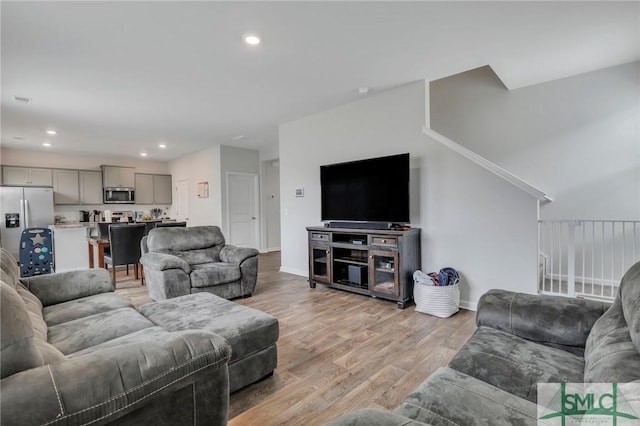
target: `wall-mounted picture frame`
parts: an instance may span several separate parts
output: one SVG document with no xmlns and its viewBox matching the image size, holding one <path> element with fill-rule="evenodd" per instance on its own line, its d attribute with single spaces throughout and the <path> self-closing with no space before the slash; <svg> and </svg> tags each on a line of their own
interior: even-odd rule
<svg viewBox="0 0 640 426">
<path fill-rule="evenodd" d="M 198 198 L 208 198 L 209 196 L 209 187 L 208 182 L 198 182 L 198 186 L 197 195 Z"/>
</svg>

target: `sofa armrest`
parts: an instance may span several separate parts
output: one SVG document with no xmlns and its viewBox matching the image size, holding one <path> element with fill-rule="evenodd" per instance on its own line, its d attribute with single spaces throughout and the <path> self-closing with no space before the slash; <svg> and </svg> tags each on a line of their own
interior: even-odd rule
<svg viewBox="0 0 640 426">
<path fill-rule="evenodd" d="M 172 269 L 182 269 L 186 274 L 190 274 L 191 268 L 189 264 L 185 260 L 180 258 L 180 257 L 164 253 L 154 252 L 143 254 L 139 262 L 144 266 L 145 269 L 152 269 L 158 271 L 162 271 Z"/>
<path fill-rule="evenodd" d="M 427 424 L 402 416 L 387 411 L 376 409 L 364 409 L 346 414 L 329 423 L 330 426 L 406 426 L 404 425 L 411 426 L 428 426 Z"/>
<path fill-rule="evenodd" d="M 534 295 L 519 293 L 503 290 L 490 290 L 479 299 L 476 320 L 476 325 L 490 327 L 516 335 L 525 339 L 558 347 L 568 346 L 584 348 L 589 333 L 595 322 L 609 308 L 610 304 L 591 300 L 569 298 L 560 296 Z"/>
<path fill-rule="evenodd" d="M 43 275 L 26 278 L 21 278 L 20 281 L 34 294 L 38 297 L 44 306 L 56 304 L 88 296 L 116 291 L 111 276 L 106 269 L 96 268 L 98 269 L 92 269 L 72 271 Z"/>
<path fill-rule="evenodd" d="M 157 398 L 165 396 L 205 377 L 215 380 L 221 404 L 228 403 L 229 388 L 227 365 L 231 351 L 229 344 L 220 336 L 203 331 L 188 330 L 174 333 L 162 341 L 146 340 L 110 348 L 21 372 L 0 381 L 1 424 L 17 424 L 24 425 L 57 423 L 72 424 L 108 423 L 153 402 Z M 226 413 L 227 406 L 218 408 Z M 208 407 L 213 411 L 219 407 Z"/>
<path fill-rule="evenodd" d="M 247 259 L 258 255 L 259 251 L 255 249 L 251 248 L 246 248 L 238 247 L 231 245 L 225 245 L 221 250 L 219 255 L 222 262 L 240 264 Z"/>
</svg>

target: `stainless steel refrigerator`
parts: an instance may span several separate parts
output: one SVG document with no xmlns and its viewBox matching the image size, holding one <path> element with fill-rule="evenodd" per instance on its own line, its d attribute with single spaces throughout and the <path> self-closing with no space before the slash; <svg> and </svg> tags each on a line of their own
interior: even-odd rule
<svg viewBox="0 0 640 426">
<path fill-rule="evenodd" d="M 19 248 L 22 231 L 26 228 L 41 227 L 45 228 L 54 223 L 53 187 L 22 187 L 0 186 L 0 246 L 9 251 L 15 258 L 19 260 Z"/>
</svg>

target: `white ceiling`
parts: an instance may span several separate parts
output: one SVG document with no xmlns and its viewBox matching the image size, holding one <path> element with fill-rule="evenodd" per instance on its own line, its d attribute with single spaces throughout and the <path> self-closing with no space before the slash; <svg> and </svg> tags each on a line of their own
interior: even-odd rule
<svg viewBox="0 0 640 426">
<path fill-rule="evenodd" d="M 137 157 L 145 150 L 150 160 L 166 161 L 217 144 L 259 149 L 277 143 L 279 124 L 355 100 L 358 87 L 371 87 L 369 95 L 419 79 L 431 80 L 489 64 L 508 87 L 512 89 L 640 59 L 640 2 L 245 2 L 1 2 L 2 146 L 39 150 L 46 139 L 57 152 L 96 153 Z M 243 33 L 257 32 L 264 42 L 255 48 L 242 42 Z M 26 105 L 13 100 L 14 94 L 33 99 Z M 44 134 L 49 127 L 59 131 L 54 137 Z M 163 151 L 156 147 L 163 140 L 169 147 Z M 242 133 L 245 139 L 231 140 Z"/>
</svg>

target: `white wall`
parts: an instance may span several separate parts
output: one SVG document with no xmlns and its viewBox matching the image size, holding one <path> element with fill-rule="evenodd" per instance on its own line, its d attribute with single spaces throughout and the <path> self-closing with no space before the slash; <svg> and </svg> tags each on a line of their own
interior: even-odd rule
<svg viewBox="0 0 640 426">
<path fill-rule="evenodd" d="M 188 226 L 213 225 L 219 225 L 224 235 L 228 235 L 226 219 L 227 213 L 227 173 L 231 172 L 260 174 L 259 152 L 255 150 L 232 147 L 221 145 L 217 145 L 210 148 L 191 154 L 170 162 L 169 166 L 173 179 L 174 186 L 181 181 L 187 181 L 189 190 L 189 219 Z M 197 198 L 197 188 L 198 182 L 209 182 L 209 198 Z M 176 197 L 174 188 L 174 198 Z"/>
<path fill-rule="evenodd" d="M 261 149 L 259 153 L 259 155 L 260 161 L 272 160 L 280 158 L 279 157 L 279 148 L 278 144 L 273 144 Z"/>
<path fill-rule="evenodd" d="M 425 123 L 425 89 L 423 81 L 365 98 L 359 101 L 288 123 L 280 125 L 280 168 L 282 227 L 281 242 L 283 271 L 304 275 L 308 274 L 306 226 L 320 224 L 320 190 L 319 167 L 324 164 L 409 152 L 411 156 L 412 198 L 411 225 L 422 228 L 422 269 L 430 272 L 446 266 L 457 268 L 462 276 L 462 305 L 474 308 L 479 296 L 490 288 L 503 288 L 533 293 L 536 289 L 536 201 L 485 170 L 430 140 L 420 131 Z M 304 187 L 304 198 L 295 197 L 294 189 Z"/>
<path fill-rule="evenodd" d="M 543 190 L 554 198 L 554 202 L 541 206 L 541 219 L 607 219 L 640 220 L 640 63 L 636 62 L 515 90 L 508 91 L 488 66 L 431 82 L 431 127 L 437 131 L 483 156 Z"/>
<path fill-rule="evenodd" d="M 275 251 L 280 249 L 280 239 L 281 229 L 280 222 L 281 218 L 280 209 L 280 181 L 279 160 L 272 160 L 266 160 L 261 162 L 261 184 L 262 234 L 263 248 L 267 251 Z"/>
<path fill-rule="evenodd" d="M 173 196 L 176 200 L 175 186 L 180 182 L 185 180 L 188 184 L 188 226 L 196 226 L 213 225 L 222 226 L 222 197 L 220 173 L 220 144 L 216 146 L 182 157 L 169 163 L 169 168 L 173 178 L 174 191 Z M 209 198 L 197 198 L 197 192 L 198 182 L 209 182 Z"/>
</svg>

